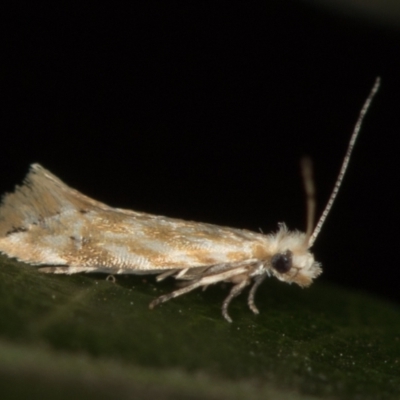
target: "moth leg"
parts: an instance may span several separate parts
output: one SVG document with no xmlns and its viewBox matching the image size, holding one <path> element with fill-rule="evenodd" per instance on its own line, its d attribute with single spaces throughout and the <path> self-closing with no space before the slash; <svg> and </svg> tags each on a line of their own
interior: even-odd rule
<svg viewBox="0 0 400 400">
<path fill-rule="evenodd" d="M 254 302 L 255 294 L 259 286 L 261 285 L 268 275 L 266 272 L 265 274 L 261 275 L 256 278 L 254 283 L 250 290 L 248 300 L 248 305 L 251 311 L 255 314 L 259 314 L 259 311 Z"/>
<path fill-rule="evenodd" d="M 185 275 L 189 268 L 185 268 L 185 269 L 178 270 L 180 269 L 175 269 L 167 270 L 166 272 L 162 273 L 156 277 L 157 282 L 164 280 L 166 278 L 171 276 L 175 274 L 175 279 L 178 279 Z"/>
<path fill-rule="evenodd" d="M 156 306 L 169 300 L 189 292 L 195 289 L 203 284 L 201 280 L 200 281 L 196 281 L 195 283 L 188 285 L 180 289 L 174 291 L 168 294 L 160 296 L 154 300 L 149 304 L 149 308 L 152 309 Z"/>
<path fill-rule="evenodd" d="M 152 309 L 156 306 L 171 299 L 179 296 L 189 292 L 201 286 L 207 286 L 214 283 L 225 280 L 228 280 L 235 276 L 238 283 L 232 288 L 231 292 L 227 298 L 224 303 L 223 310 L 223 314 L 227 320 L 231 322 L 226 310 L 228 306 L 230 301 L 240 293 L 242 289 L 250 283 L 250 279 L 240 274 L 248 272 L 246 267 L 238 267 L 233 269 L 209 276 L 205 276 L 182 288 L 165 295 L 163 295 L 154 300 L 149 304 L 149 308 Z M 240 280 L 236 278 L 240 276 Z"/>
<path fill-rule="evenodd" d="M 98 267 L 93 267 L 75 266 L 68 265 L 64 266 L 46 267 L 41 267 L 37 270 L 42 273 L 65 274 L 69 275 L 77 273 L 82 273 L 105 272 L 112 272 L 112 270 L 103 269 Z"/>
<path fill-rule="evenodd" d="M 156 277 L 157 282 L 161 281 L 170 276 L 174 274 L 179 270 L 175 269 L 170 269 L 172 270 L 167 270 L 167 271 L 160 274 Z"/>
<path fill-rule="evenodd" d="M 229 294 L 225 299 L 222 306 L 222 314 L 225 319 L 229 322 L 233 322 L 228 313 L 228 307 L 231 301 L 240 294 L 247 285 L 249 285 L 250 281 L 249 279 L 244 279 L 241 281 L 233 286 Z"/>
<path fill-rule="evenodd" d="M 186 268 L 181 270 L 180 271 L 175 277 L 177 279 L 178 279 L 185 275 L 186 273 L 189 269 L 190 268 Z"/>
<path fill-rule="evenodd" d="M 68 272 L 69 266 L 60 266 L 56 267 L 42 267 L 38 268 L 38 271 L 42 273 L 46 273 L 63 274 L 68 274 Z"/>
</svg>

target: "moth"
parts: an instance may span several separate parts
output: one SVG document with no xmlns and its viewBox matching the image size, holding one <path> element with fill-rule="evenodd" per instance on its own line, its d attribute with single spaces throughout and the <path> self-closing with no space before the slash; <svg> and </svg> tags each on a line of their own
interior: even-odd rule
<svg viewBox="0 0 400 400">
<path fill-rule="evenodd" d="M 272 276 L 286 283 L 295 283 L 303 287 L 308 287 L 323 270 L 310 251 L 334 202 L 349 162 L 352 151 L 364 117 L 380 85 L 378 77 L 361 110 L 331 196 L 318 222 L 314 228 L 315 200 L 311 164 L 307 159 L 302 162 L 303 177 L 307 199 L 307 228 L 305 233 L 289 230 L 284 223 L 280 223 L 278 232 L 265 234 L 244 230 L 159 216 L 112 207 L 88 197 L 69 187 L 53 174 L 38 164 L 33 164 L 22 185 L 16 187 L 15 192 L 4 195 L 0 209 L 0 251 L 8 256 L 39 267 L 39 271 L 46 273 L 66 274 L 98 272 L 110 274 L 156 274 L 157 282 L 171 276 L 182 282 L 180 287 L 171 293 L 160 296 L 150 303 L 150 308 L 198 288 L 224 281 L 234 284 L 222 305 L 222 314 L 227 321 L 232 322 L 228 312 L 229 303 L 248 286 L 252 284 L 248 297 L 248 306 L 255 314 L 259 313 L 254 301 L 256 290 L 265 279 Z"/>
</svg>

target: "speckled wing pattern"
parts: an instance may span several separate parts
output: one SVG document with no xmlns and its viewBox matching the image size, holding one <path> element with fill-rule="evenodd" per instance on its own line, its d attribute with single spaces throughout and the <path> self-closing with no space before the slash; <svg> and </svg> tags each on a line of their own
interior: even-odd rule
<svg viewBox="0 0 400 400">
<path fill-rule="evenodd" d="M 167 270 L 203 269 L 210 266 L 221 265 L 225 268 L 249 265 L 262 258 L 268 246 L 264 235 L 245 230 L 217 226 L 210 224 L 187 221 L 111 207 L 92 199 L 69 187 L 51 173 L 38 164 L 33 164 L 22 186 L 17 186 L 15 192 L 5 195 L 0 210 L 0 251 L 19 260 L 35 265 L 50 265 L 65 266 L 47 271 L 59 273 L 96 272 L 145 274 L 152 273 L 161 273 Z"/>
</svg>

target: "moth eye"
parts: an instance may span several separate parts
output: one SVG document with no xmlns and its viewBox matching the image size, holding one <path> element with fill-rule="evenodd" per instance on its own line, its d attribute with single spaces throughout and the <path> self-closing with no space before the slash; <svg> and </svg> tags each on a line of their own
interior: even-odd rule
<svg viewBox="0 0 400 400">
<path fill-rule="evenodd" d="M 289 271 L 291 269 L 292 265 L 292 253 L 289 249 L 287 251 L 283 253 L 279 253 L 274 255 L 271 260 L 272 267 L 278 272 L 281 273 L 285 273 Z"/>
</svg>

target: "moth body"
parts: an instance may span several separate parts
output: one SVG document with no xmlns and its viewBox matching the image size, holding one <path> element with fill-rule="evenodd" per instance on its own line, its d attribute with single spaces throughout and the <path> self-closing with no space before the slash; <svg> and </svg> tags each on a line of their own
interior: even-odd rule
<svg viewBox="0 0 400 400">
<path fill-rule="evenodd" d="M 223 281 L 233 283 L 232 289 L 222 305 L 223 316 L 231 323 L 227 308 L 232 299 L 240 294 L 246 286 L 251 285 L 247 303 L 254 314 L 259 312 L 253 300 L 257 289 L 266 277 L 273 276 L 281 281 L 307 287 L 323 271 L 310 250 L 330 210 L 344 176 L 362 120 L 379 86 L 380 81 L 378 77 L 361 111 L 349 144 L 339 175 L 328 203 L 314 229 L 314 217 L 315 203 L 311 164 L 306 159 L 302 165 L 303 174 L 307 198 L 308 220 L 306 233 L 288 230 L 285 224 L 281 223 L 277 232 L 267 235 L 250 231 L 153 215 L 112 207 L 88 197 L 69 187 L 54 175 L 38 164 L 33 164 L 22 186 L 17 186 L 14 193 L 6 194 L 0 207 L 0 252 L 32 265 L 39 266 L 39 270 L 46 273 L 69 274 L 85 272 L 101 272 L 109 274 L 156 274 L 158 281 L 170 277 L 183 281 L 183 286 L 169 294 L 161 296 L 150 303 L 150 308 L 200 287 Z"/>
<path fill-rule="evenodd" d="M 308 249 L 307 238 L 304 233 L 289 230 L 282 223 L 277 233 L 266 235 L 249 231 L 158 216 L 110 207 L 88 197 L 69 187 L 51 173 L 38 164 L 33 164 L 22 186 L 17 187 L 14 193 L 6 195 L 0 208 L 0 252 L 24 262 L 38 266 L 41 272 L 69 274 L 85 272 L 101 272 L 111 274 L 158 274 L 159 281 L 170 275 L 187 283 L 184 287 L 153 301 L 152 306 L 201 286 L 205 286 L 221 281 L 234 283 L 232 292 L 236 297 L 244 287 L 252 283 L 256 285 L 260 278 L 273 275 L 282 281 L 308 286 L 322 270 Z M 254 290 L 248 302 L 254 311 Z M 226 310 L 223 315 L 230 320 Z"/>
</svg>

